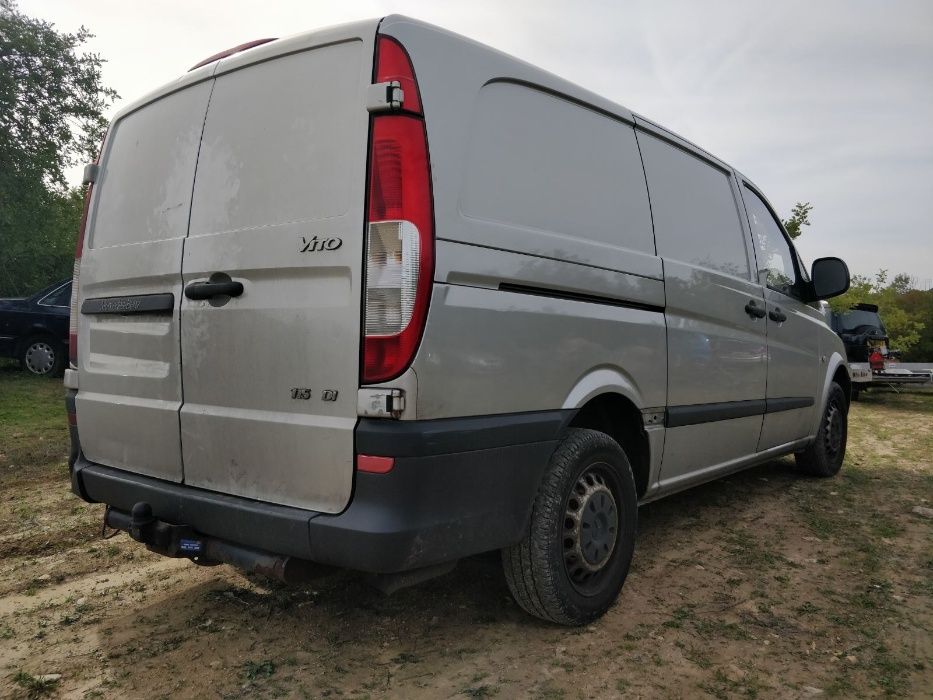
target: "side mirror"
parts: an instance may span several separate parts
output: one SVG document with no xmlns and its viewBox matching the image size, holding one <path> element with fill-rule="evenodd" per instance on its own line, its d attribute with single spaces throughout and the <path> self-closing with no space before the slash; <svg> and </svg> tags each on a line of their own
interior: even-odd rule
<svg viewBox="0 0 933 700">
<path fill-rule="evenodd" d="M 846 292 L 850 285 L 850 276 L 848 268 L 843 260 L 833 257 L 824 257 L 814 261 L 811 270 L 811 278 L 812 300 L 822 300 L 838 296 Z"/>
</svg>

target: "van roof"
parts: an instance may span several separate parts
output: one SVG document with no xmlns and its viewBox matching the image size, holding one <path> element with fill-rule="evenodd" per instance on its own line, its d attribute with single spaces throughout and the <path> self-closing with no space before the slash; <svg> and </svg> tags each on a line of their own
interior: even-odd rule
<svg viewBox="0 0 933 700">
<path fill-rule="evenodd" d="M 188 72 L 123 107 L 114 117 L 115 121 L 157 99 L 217 75 L 278 56 L 296 52 L 353 35 L 379 32 L 394 36 L 397 32 L 406 33 L 406 27 L 446 36 L 455 41 L 472 45 L 496 53 L 514 63 L 519 73 L 533 77 L 536 84 L 618 118 L 645 127 L 661 136 L 728 170 L 735 170 L 731 166 L 696 144 L 624 106 L 557 75 L 504 52 L 464 36 L 429 23 L 402 15 L 393 14 L 380 18 L 374 18 L 311 30 L 280 39 L 251 42 L 221 52 L 197 64 Z M 736 171 L 736 175 L 754 185 L 750 179 Z M 491 76 L 491 78 L 514 76 Z"/>
</svg>

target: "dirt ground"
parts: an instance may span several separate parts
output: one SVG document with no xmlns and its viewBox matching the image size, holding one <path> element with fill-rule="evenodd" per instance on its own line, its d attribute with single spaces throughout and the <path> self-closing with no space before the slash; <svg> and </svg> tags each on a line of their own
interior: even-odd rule
<svg viewBox="0 0 933 700">
<path fill-rule="evenodd" d="M 84 504 L 70 494 L 66 475 L 66 441 L 60 383 L 32 380 L 0 366 L 0 695 L 15 697 L 396 697 L 415 698 L 464 697 L 590 698 L 595 697 L 933 697 L 933 520 L 912 511 L 917 506 L 933 508 L 933 394 L 870 393 L 851 409 L 849 453 L 842 474 L 831 481 L 799 478 L 786 458 L 643 508 L 633 570 L 615 607 L 601 621 L 578 631 L 556 627 L 525 616 L 511 600 L 494 553 L 464 561 L 450 575 L 386 597 L 352 574 L 338 574 L 295 589 L 245 577 L 229 567 L 204 568 L 152 555 L 123 535 L 101 540 L 102 507 Z"/>
</svg>

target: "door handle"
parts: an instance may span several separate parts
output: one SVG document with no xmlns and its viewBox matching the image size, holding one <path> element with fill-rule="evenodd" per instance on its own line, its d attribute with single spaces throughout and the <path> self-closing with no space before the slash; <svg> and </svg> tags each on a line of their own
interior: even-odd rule
<svg viewBox="0 0 933 700">
<path fill-rule="evenodd" d="M 746 313 L 755 318 L 763 318 L 766 314 L 765 308 L 758 307 L 755 300 L 750 300 L 744 307 Z"/>
<path fill-rule="evenodd" d="M 226 296 L 233 297 L 240 296 L 244 290 L 243 283 L 230 280 L 229 281 L 201 282 L 195 282 L 188 285 L 185 289 L 185 295 L 188 299 L 195 300 L 203 300 L 210 299 L 216 296 Z"/>
<path fill-rule="evenodd" d="M 772 321 L 780 323 L 786 321 L 788 317 L 778 308 L 776 307 L 768 313 L 769 317 Z"/>
</svg>

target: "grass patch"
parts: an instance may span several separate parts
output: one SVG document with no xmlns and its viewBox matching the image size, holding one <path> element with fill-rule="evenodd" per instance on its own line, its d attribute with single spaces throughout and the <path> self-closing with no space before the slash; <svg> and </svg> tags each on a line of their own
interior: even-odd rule
<svg viewBox="0 0 933 700">
<path fill-rule="evenodd" d="M 726 535 L 726 549 L 733 557 L 737 567 L 759 571 L 772 568 L 784 561 L 782 556 L 766 548 L 750 531 L 743 529 L 731 530 Z"/>
<path fill-rule="evenodd" d="M 276 666 L 272 660 L 267 659 L 260 661 L 248 661 L 243 664 L 241 668 L 241 676 L 246 680 L 251 682 L 262 678 L 268 678 L 274 675 L 276 671 Z"/>
<path fill-rule="evenodd" d="M 26 697 L 32 699 L 46 697 L 52 695 L 59 683 L 59 677 L 55 676 L 50 677 L 46 676 L 34 676 L 27 672 L 20 670 L 13 677 L 13 682 L 26 692 Z"/>
<path fill-rule="evenodd" d="M 0 367 L 0 481 L 5 487 L 9 487 L 9 483 L 27 474 L 34 477 L 37 470 L 45 470 L 61 464 L 66 460 L 69 442 L 67 420 L 64 404 L 64 390 L 60 379 L 35 377 L 7 364 Z"/>
</svg>

